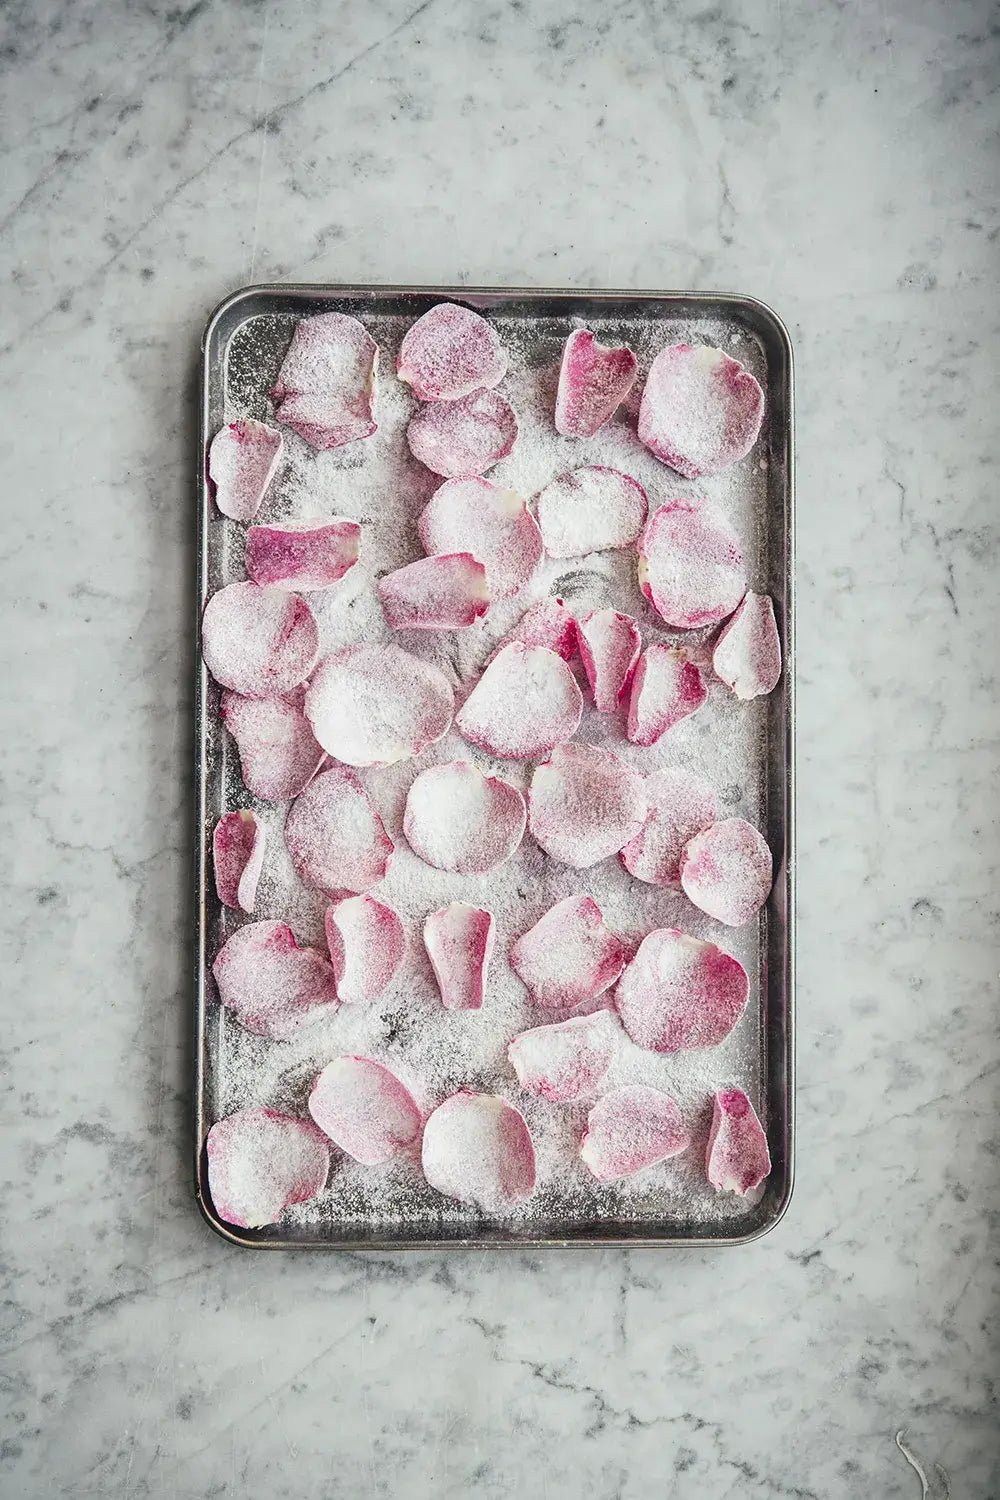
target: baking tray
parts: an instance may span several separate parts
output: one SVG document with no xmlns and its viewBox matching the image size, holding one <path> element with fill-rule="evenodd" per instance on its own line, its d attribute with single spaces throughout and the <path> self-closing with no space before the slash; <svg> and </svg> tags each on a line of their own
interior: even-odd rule
<svg viewBox="0 0 1000 1500">
<path fill-rule="evenodd" d="M 585 324 L 607 342 L 629 342 L 640 357 L 640 387 L 650 360 L 662 345 L 684 339 L 726 346 L 762 381 L 768 403 L 763 432 L 751 456 L 725 475 L 690 485 L 646 455 L 634 436 L 634 414 L 620 425 L 618 464 L 652 485 L 651 507 L 670 490 L 697 490 L 722 499 L 742 532 L 752 586 L 774 597 L 786 668 L 776 691 L 748 708 L 757 718 L 743 737 L 744 774 L 722 797 L 758 822 L 774 854 L 776 880 L 758 924 L 736 933 L 704 918 L 682 899 L 632 881 L 627 901 L 636 936 L 655 925 L 676 925 L 717 942 L 744 960 L 753 984 L 736 1051 L 676 1055 L 665 1083 L 684 1102 L 686 1066 L 690 1097 L 733 1081 L 748 1089 L 767 1130 L 773 1170 L 753 1203 L 697 1189 L 697 1161 L 686 1187 L 668 1174 L 675 1162 L 641 1173 L 620 1190 L 543 1177 L 547 1153 L 541 1150 L 539 1188 L 519 1215 L 497 1220 L 433 1194 L 414 1171 L 385 1186 L 335 1167 L 324 1199 L 289 1211 L 280 1225 L 238 1231 L 217 1216 L 208 1188 L 204 1142 L 212 1121 L 244 1103 L 262 1103 L 303 1114 L 310 1081 L 325 1053 L 358 1050 L 347 1036 L 313 1040 L 313 1056 L 296 1054 L 275 1065 L 276 1044 L 247 1038 L 216 1002 L 210 964 L 240 918 L 219 906 L 211 872 L 211 833 L 220 812 L 249 805 L 266 812 L 270 858 L 280 851 L 284 806 L 254 803 L 242 784 L 236 752 L 220 724 L 217 690 L 198 657 L 196 719 L 198 916 L 196 973 L 195 1190 L 202 1212 L 214 1230 L 232 1243 L 255 1248 L 391 1249 L 555 1245 L 683 1246 L 744 1244 L 773 1228 L 788 1204 L 793 1182 L 794 798 L 793 397 L 791 344 L 776 313 L 752 298 L 715 293 L 265 285 L 237 291 L 212 313 L 203 339 L 198 528 L 199 615 L 210 592 L 242 574 L 243 527 L 219 516 L 204 472 L 207 442 L 223 423 L 241 415 L 271 419 L 267 393 L 297 318 L 337 310 L 363 320 L 382 348 L 383 394 L 391 386 L 396 423 L 404 422 L 410 395 L 389 375 L 404 328 L 439 300 L 458 300 L 492 316 L 512 354 L 512 372 L 504 386 L 520 415 L 514 375 L 550 413 L 561 343 L 572 327 Z M 318 457 L 326 465 L 323 503 L 304 501 L 313 454 L 303 446 L 291 479 L 271 488 L 260 518 L 335 509 L 363 518 L 350 497 L 363 483 L 371 445 L 356 443 Z M 307 941 L 322 941 L 316 925 L 323 902 L 318 893 L 291 893 L 279 874 L 269 889 L 265 875 L 256 918 L 283 917 Z M 399 1034 L 434 1027 L 434 1011 L 412 995 L 419 976 L 380 1022 L 381 1057 L 399 1066 Z M 593 887 L 586 870 L 549 881 L 538 869 L 547 862 L 535 848 L 522 882 L 540 898 L 520 924 L 521 931 L 562 894 Z M 585 560 L 576 573 L 566 561 L 548 589 L 590 607 L 607 602 L 615 579 L 588 574 Z M 464 1082 L 501 1091 L 526 1109 L 509 1069 L 495 1060 L 475 1077 L 454 1076 L 427 1104 Z M 401 458 L 400 486 L 415 490 L 397 532 L 402 533 L 439 480 Z M 551 472 L 609 457 L 565 440 L 552 439 Z M 503 461 L 489 477 L 536 490 L 541 483 Z M 504 1029 L 497 1059 L 511 1033 L 552 1018 L 525 1008 Z M 580 1128 L 580 1106 L 562 1106 L 563 1145 Z M 436 882 L 423 911 L 461 893 Z M 709 1121 L 702 1107 L 692 1157 L 698 1158 Z M 414 546 L 374 572 L 421 554 Z M 343 1007 L 327 1025 L 370 1007 Z M 417 764 L 452 757 L 438 748 Z M 701 725 L 703 755 L 715 732 Z M 505 953 L 502 927 L 496 954 Z"/>
</svg>

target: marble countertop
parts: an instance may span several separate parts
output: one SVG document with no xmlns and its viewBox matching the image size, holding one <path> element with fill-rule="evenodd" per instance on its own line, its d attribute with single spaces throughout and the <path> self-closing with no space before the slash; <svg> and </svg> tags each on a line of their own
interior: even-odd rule
<svg viewBox="0 0 1000 1500">
<path fill-rule="evenodd" d="M 2 230 L 5 524 L 2 550 L 4 1047 L 9 1088 L 0 1153 L 5 1208 L 2 1489 L 25 1500 L 71 1497 L 371 1496 L 727 1500 L 747 1496 L 916 1498 L 921 1484 L 892 1440 L 904 1426 L 933 1495 L 983 1500 L 1000 1490 L 996 1385 L 998 791 L 997 590 L 997 27 L 987 0 L 865 5 L 433 0 L 343 4 L 56 0 L 4 10 Z M 241 283 L 279 279 L 744 290 L 774 305 L 790 324 L 798 355 L 800 928 L 798 1190 L 773 1234 L 741 1251 L 250 1257 L 219 1242 L 197 1216 L 188 1172 L 194 408 L 198 340 L 210 307 Z"/>
</svg>

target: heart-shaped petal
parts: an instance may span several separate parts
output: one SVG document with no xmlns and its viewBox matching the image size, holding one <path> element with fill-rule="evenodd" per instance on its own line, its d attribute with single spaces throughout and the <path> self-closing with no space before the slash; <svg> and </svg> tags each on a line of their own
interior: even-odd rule
<svg viewBox="0 0 1000 1500">
<path fill-rule="evenodd" d="M 263 698 L 288 693 L 308 677 L 316 662 L 319 646 L 318 625 L 307 602 L 298 595 L 278 588 L 262 588 L 251 582 L 237 582 L 221 588 L 207 601 L 202 620 L 202 653 L 209 672 L 219 684 L 245 696 Z"/>
<path fill-rule="evenodd" d="M 471 1203 L 488 1212 L 504 1212 L 512 1203 L 531 1195 L 535 1184 L 535 1155 L 530 1133 L 521 1113 L 501 1097 L 462 1090 L 444 1101 L 433 1111 L 425 1126 L 422 1147 L 423 1170 L 429 1185 L 441 1194 L 461 1202 Z"/>
<path fill-rule="evenodd" d="M 508 1056 L 522 1087 L 528 1092 L 552 1102 L 568 1102 L 592 1094 L 608 1070 L 621 1040 L 620 1029 L 607 1009 L 533 1029 L 514 1037 L 508 1047 Z"/>
<path fill-rule="evenodd" d="M 418 629 L 434 630 L 466 628 L 484 615 L 489 607 L 490 594 L 484 565 L 467 552 L 418 559 L 392 572 L 378 581 L 377 590 L 387 623 L 391 629 Z"/>
<path fill-rule="evenodd" d="M 421 1112 L 412 1095 L 400 1079 L 384 1064 L 367 1057 L 345 1055 L 333 1059 L 316 1078 L 308 1102 L 309 1111 L 318 1127 L 346 1155 L 365 1165 L 375 1165 L 387 1161 L 414 1143 L 420 1131 Z"/>
<path fill-rule="evenodd" d="M 746 1007 L 749 990 L 748 974 L 737 960 L 713 945 L 674 929 L 657 929 L 645 937 L 618 984 L 615 1002 L 626 1031 L 638 1046 L 665 1053 L 718 1045 L 730 1033 Z"/>
<path fill-rule="evenodd" d="M 324 658 L 313 675 L 305 698 L 305 711 L 320 745 L 337 759 L 355 767 L 389 764 L 415 756 L 443 737 L 451 724 L 454 696 L 448 681 L 439 669 L 394 645 L 358 644 L 345 647 Z"/>
<path fill-rule="evenodd" d="M 582 697 L 579 686 L 563 659 L 553 651 L 513 642 L 503 647 L 486 667 L 480 679 L 456 716 L 455 726 L 467 741 L 491 754 L 508 759 L 530 759 L 545 754 L 577 732 L 582 711 Z"/>
<path fill-rule="evenodd" d="M 670 499 L 650 518 L 639 544 L 638 580 L 642 592 L 668 624 L 683 629 L 695 628 L 722 620 L 736 608 L 747 589 L 744 562 L 738 538 L 721 511 L 713 503 L 692 497 Z"/>
<path fill-rule="evenodd" d="M 582 328 L 573 331 L 566 340 L 560 368 L 555 409 L 555 428 L 560 435 L 570 437 L 592 437 L 613 414 L 632 389 L 637 371 L 637 360 L 630 348 L 602 345 L 590 330 Z"/>
<path fill-rule="evenodd" d="M 454 303 L 441 303 L 431 308 L 410 327 L 403 339 L 397 362 L 397 374 L 400 380 L 410 385 L 416 398 L 429 402 L 452 402 L 480 390 L 497 386 L 507 371 L 507 356 L 497 332 L 489 322 L 470 308 Z"/>
<path fill-rule="evenodd" d="M 216 1210 L 223 1221 L 238 1227 L 257 1228 L 277 1221 L 287 1207 L 313 1199 L 324 1189 L 330 1168 L 329 1144 L 312 1122 L 294 1118 L 268 1108 L 256 1107 L 235 1112 L 212 1126 L 206 1140 L 209 1191 Z"/>
<path fill-rule="evenodd" d="M 277 430 L 253 419 L 244 419 L 229 424 L 221 429 L 211 441 L 208 458 L 208 474 L 214 486 L 216 504 L 222 514 L 239 521 L 248 521 L 255 516 L 278 467 L 283 452 L 283 437 Z"/>
<path fill-rule="evenodd" d="M 359 522 L 343 517 L 329 517 L 285 521 L 249 527 L 245 558 L 248 576 L 258 584 L 310 591 L 325 589 L 338 582 L 355 565 L 359 553 L 361 530 Z"/>
<path fill-rule="evenodd" d="M 632 1085 L 613 1090 L 601 1098 L 590 1111 L 580 1150 L 581 1159 L 601 1183 L 617 1180 L 683 1152 L 689 1146 L 691 1138 L 676 1102 L 667 1094 L 645 1085 Z"/>
<path fill-rule="evenodd" d="M 601 909 L 590 895 L 575 895 L 558 902 L 513 944 L 510 953 L 511 966 L 528 989 L 533 1003 L 548 1009 L 569 1009 L 592 999 L 608 988 L 621 974 L 626 955 L 623 943 L 605 924 Z"/>
<path fill-rule="evenodd" d="M 385 878 L 395 847 L 358 777 L 346 766 L 336 764 L 317 776 L 294 802 L 286 818 L 284 837 L 295 871 L 303 882 L 335 897 L 344 892 L 364 892 Z"/>
<path fill-rule="evenodd" d="M 500 778 L 483 774 L 478 768 L 466 762 L 456 761 L 424 769 L 415 779 L 408 792 L 403 824 L 406 838 L 417 855 L 434 868 L 465 874 L 483 874 L 508 859 L 520 843 L 526 820 L 525 800 L 519 790 Z"/>
<path fill-rule="evenodd" d="M 299 946 L 289 926 L 279 921 L 252 922 L 238 929 L 221 948 L 212 967 L 221 1003 L 244 1029 L 276 1041 L 289 1037 L 303 1024 L 331 1011 L 338 1005 L 333 969 L 325 957 L 314 949 Z"/>
<path fill-rule="evenodd" d="M 742 926 L 752 918 L 766 902 L 773 880 L 772 858 L 767 843 L 757 829 L 741 818 L 730 818 L 715 823 L 689 840 L 680 860 L 680 881 L 685 894 L 699 909 L 730 926 Z"/>
<path fill-rule="evenodd" d="M 739 363 L 718 348 L 681 344 L 665 347 L 653 361 L 642 396 L 638 424 L 638 437 L 657 458 L 691 480 L 720 472 L 746 455 L 757 440 L 763 416 L 764 396 L 757 379 Z"/>
<path fill-rule="evenodd" d="M 458 400 L 425 405 L 415 412 L 407 428 L 407 442 L 414 457 L 432 472 L 447 478 L 464 478 L 480 476 L 512 451 L 518 435 L 517 416 L 508 402 L 493 390 L 482 390 Z"/>
<path fill-rule="evenodd" d="M 556 746 L 548 760 L 534 770 L 528 796 L 528 820 L 531 833 L 548 855 L 576 868 L 587 868 L 616 853 L 642 829 L 646 813 L 646 800 L 643 779 L 610 750 L 583 744 Z"/>
<path fill-rule="evenodd" d="M 392 908 L 369 895 L 355 895 L 341 900 L 328 908 L 325 914 L 325 931 L 339 999 L 343 1003 L 370 1003 L 379 998 L 394 977 L 404 957 L 406 944 L 404 929 L 398 915 Z"/>
<path fill-rule="evenodd" d="M 501 487 L 484 478 L 445 481 L 436 491 L 420 516 L 418 527 L 422 545 L 428 554 L 469 553 L 485 566 L 490 595 L 494 599 L 515 595 L 526 585 L 542 555 L 541 534 L 522 497 L 512 490 Z"/>
</svg>

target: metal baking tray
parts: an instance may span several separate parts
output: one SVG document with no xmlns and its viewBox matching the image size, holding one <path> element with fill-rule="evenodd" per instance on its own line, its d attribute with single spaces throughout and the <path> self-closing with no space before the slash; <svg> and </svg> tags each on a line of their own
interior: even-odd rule
<svg viewBox="0 0 1000 1500">
<path fill-rule="evenodd" d="M 773 1166 L 756 1202 L 698 1190 L 698 1161 L 678 1187 L 675 1162 L 646 1171 L 620 1189 L 581 1182 L 561 1167 L 546 1180 L 552 1142 L 540 1149 L 539 1189 L 518 1216 L 496 1220 L 440 1198 L 407 1165 L 386 1184 L 336 1160 L 326 1194 L 260 1230 L 237 1230 L 217 1216 L 208 1189 L 204 1144 L 210 1123 L 243 1103 L 261 1103 L 303 1114 L 310 1081 L 326 1055 L 357 1048 L 354 1035 L 322 1034 L 303 1050 L 247 1038 L 217 1003 L 210 969 L 215 953 L 240 919 L 219 906 L 211 871 L 211 834 L 220 813 L 251 805 L 268 818 L 269 858 L 281 858 L 282 804 L 256 804 L 242 785 L 237 755 L 218 718 L 218 692 L 198 657 L 196 722 L 198 903 L 196 983 L 195 1192 L 210 1226 L 231 1243 L 253 1248 L 380 1249 L 557 1245 L 686 1246 L 744 1244 L 771 1229 L 789 1204 L 793 1175 L 794 1071 L 793 1037 L 794 909 L 793 389 L 790 336 L 775 313 L 753 298 L 713 293 L 275 285 L 248 287 L 225 300 L 209 319 L 203 341 L 201 439 L 198 460 L 199 615 L 210 592 L 242 574 L 243 527 L 222 517 L 213 504 L 205 472 L 206 445 L 221 424 L 242 415 L 271 419 L 267 394 L 297 318 L 337 309 L 362 319 L 380 345 L 386 373 L 407 325 L 440 300 L 459 300 L 492 317 L 511 351 L 514 371 L 550 410 L 560 346 L 571 328 L 584 323 L 606 342 L 628 342 L 640 357 L 640 385 L 651 357 L 665 344 L 685 339 L 725 346 L 758 375 L 768 400 L 764 428 L 753 454 L 726 474 L 691 486 L 644 453 L 634 435 L 634 413 L 621 424 L 619 465 L 652 484 L 651 506 L 669 490 L 695 489 L 723 499 L 743 535 L 752 586 L 774 596 L 786 668 L 774 693 L 740 709 L 750 715 L 734 756 L 734 785 L 719 783 L 723 802 L 757 820 L 774 854 L 776 880 L 767 906 L 751 929 L 720 929 L 678 897 L 633 882 L 619 894 L 619 920 L 632 918 L 637 935 L 656 925 L 679 925 L 739 955 L 752 977 L 751 999 L 733 1045 L 667 1060 L 666 1084 L 683 1102 L 733 1081 L 748 1090 L 766 1126 Z M 304 500 L 317 457 L 302 445 L 298 469 L 269 493 L 260 518 L 334 508 L 363 517 L 352 501 L 373 448 L 357 442 L 319 457 L 326 489 L 322 505 Z M 368 1045 L 405 1074 L 406 1038 L 422 1037 L 440 1024 L 419 971 L 369 1028 Z M 491 1063 L 462 1069 L 460 1045 L 447 1092 L 463 1083 L 502 1092 L 526 1109 L 503 1056 L 510 1034 L 551 1018 L 509 1006 Z M 283 917 L 302 939 L 321 942 L 320 894 L 293 890 L 279 875 L 263 879 L 256 917 Z M 538 848 L 525 854 L 520 931 L 563 894 L 594 887 L 589 872 L 565 872 L 549 880 Z M 565 562 L 547 590 L 586 604 L 610 603 L 615 579 L 584 564 L 574 572 Z M 402 533 L 437 481 L 401 455 L 398 488 L 416 494 L 395 532 Z M 608 459 L 563 440 L 549 438 L 558 470 Z M 578 1136 L 586 1106 L 562 1106 L 561 1146 Z M 404 422 L 410 395 L 389 376 L 394 393 L 390 422 Z M 489 476 L 524 489 L 527 470 L 508 472 L 506 459 Z M 437 882 L 422 910 L 465 893 Z M 696 742 L 710 758 L 716 734 L 706 721 Z M 405 557 L 371 560 L 374 574 L 419 554 L 412 546 Z M 697 1159 L 708 1123 L 702 1107 L 693 1155 Z M 412 911 L 410 950 L 419 950 L 419 912 Z M 354 1005 L 315 1025 L 336 1028 L 346 1011 L 372 1010 Z M 496 954 L 505 954 L 502 924 Z"/>
</svg>

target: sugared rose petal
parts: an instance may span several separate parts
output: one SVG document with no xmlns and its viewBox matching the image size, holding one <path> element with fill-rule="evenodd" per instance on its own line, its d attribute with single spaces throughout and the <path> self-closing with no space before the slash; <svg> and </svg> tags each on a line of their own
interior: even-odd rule
<svg viewBox="0 0 1000 1500">
<path fill-rule="evenodd" d="M 403 959 L 406 943 L 404 930 L 398 914 L 390 907 L 367 895 L 357 895 L 342 900 L 328 908 L 325 915 L 325 930 L 339 998 L 342 1003 L 369 1003 L 379 998 L 394 977 Z"/>
<path fill-rule="evenodd" d="M 614 1001 L 626 1030 L 636 1045 L 664 1053 L 718 1045 L 730 1033 L 744 1010 L 750 989 L 747 973 L 738 961 L 715 946 L 674 929 L 656 929 L 645 938 L 619 982 Z"/>
<path fill-rule="evenodd" d="M 526 816 L 524 799 L 519 790 L 497 777 L 485 775 L 475 766 L 457 761 L 427 768 L 416 777 L 408 793 L 403 824 L 405 835 L 417 856 L 436 868 L 464 874 L 482 874 L 509 858 L 519 844 L 525 828 Z"/>
<path fill-rule="evenodd" d="M 630 348 L 604 346 L 589 329 L 577 329 L 570 334 L 565 343 L 560 369 L 555 408 L 555 428 L 560 435 L 568 437 L 592 437 L 613 414 L 632 389 L 637 371 L 637 360 Z"/>
<path fill-rule="evenodd" d="M 248 575 L 255 583 L 309 591 L 325 589 L 339 581 L 357 561 L 360 543 L 361 527 L 355 520 L 337 517 L 278 522 L 249 528 L 245 558 Z"/>
<path fill-rule="evenodd" d="M 388 574 L 377 583 L 377 591 L 388 625 L 393 629 L 455 629 L 469 626 L 486 613 L 491 600 L 484 565 L 467 552 L 418 559 Z"/>
<path fill-rule="evenodd" d="M 648 504 L 645 490 L 635 479 L 614 469 L 600 466 L 585 466 L 560 475 L 541 491 L 537 500 L 537 514 L 546 552 L 556 558 L 580 556 L 596 551 L 629 547 L 637 539 L 646 519 Z"/>
<path fill-rule="evenodd" d="M 628 689 L 641 649 L 640 634 L 635 621 L 629 616 L 610 609 L 603 609 L 589 613 L 577 622 L 577 634 L 580 654 L 593 695 L 595 706 L 601 713 L 612 713 L 617 710 Z"/>
<path fill-rule="evenodd" d="M 534 770 L 528 798 L 530 832 L 548 855 L 576 868 L 587 868 L 618 852 L 644 826 L 646 801 L 643 779 L 611 751 L 588 745 L 564 745 L 554 748 L 548 761 Z"/>
<path fill-rule="evenodd" d="M 679 628 L 694 628 L 722 620 L 734 610 L 747 590 L 744 563 L 739 541 L 728 521 L 713 503 L 693 498 L 669 499 L 649 520 L 639 546 L 638 577 L 641 591 L 667 623 Z"/>
<path fill-rule="evenodd" d="M 536 1028 L 514 1037 L 508 1048 L 508 1056 L 521 1085 L 527 1092 L 554 1102 L 567 1102 L 592 1094 L 609 1068 L 620 1041 L 620 1030 L 607 1009 L 592 1014 Z"/>
<path fill-rule="evenodd" d="M 620 1179 L 683 1152 L 690 1144 L 691 1137 L 675 1101 L 667 1094 L 645 1085 L 631 1085 L 614 1090 L 603 1096 L 590 1110 L 580 1149 L 581 1158 L 596 1179 L 603 1183 Z"/>
<path fill-rule="evenodd" d="M 422 513 L 418 525 L 422 545 L 428 554 L 469 553 L 485 565 L 491 598 L 509 597 L 519 592 L 528 581 L 542 554 L 541 535 L 521 496 L 486 479 L 448 480 L 438 488 Z"/>
<path fill-rule="evenodd" d="M 427 1182 L 440 1194 L 496 1213 L 532 1193 L 535 1183 L 535 1158 L 531 1137 L 521 1113 L 500 1097 L 461 1090 L 434 1109 L 425 1126 L 422 1145 L 422 1165 Z"/>
<path fill-rule="evenodd" d="M 407 440 L 411 453 L 432 472 L 447 478 L 467 478 L 481 475 L 512 451 L 518 434 L 516 414 L 508 402 L 493 390 L 483 390 L 452 402 L 440 402 L 423 406 L 415 412 L 407 428 Z"/>
<path fill-rule="evenodd" d="M 338 760 L 357 767 L 392 763 L 417 755 L 444 736 L 451 724 L 454 699 L 451 687 L 441 670 L 394 645 L 356 644 L 342 648 L 323 659 L 312 678 L 306 695 L 305 711 L 320 745 Z"/>
<path fill-rule="evenodd" d="M 677 887 L 680 883 L 680 862 L 685 846 L 696 834 L 711 826 L 718 814 L 714 788 L 702 778 L 679 768 L 666 768 L 646 778 L 647 818 L 640 833 L 623 848 L 620 855 L 622 864 L 635 877 L 651 885 Z"/>
<path fill-rule="evenodd" d="M 464 903 L 456 902 L 429 914 L 425 921 L 423 933 L 425 947 L 437 980 L 443 1005 L 447 1009 L 479 1009 L 483 1005 L 485 977 L 494 946 L 494 922 L 490 912 Z"/>
<path fill-rule="evenodd" d="M 480 390 L 494 387 L 502 380 L 507 368 L 507 356 L 496 331 L 485 319 L 471 309 L 454 303 L 441 303 L 432 308 L 415 322 L 404 336 L 397 361 L 398 378 L 410 385 L 415 396 L 427 402 L 451 402 Z"/>
<path fill-rule="evenodd" d="M 292 805 L 285 823 L 285 842 L 298 877 L 305 883 L 334 896 L 344 892 L 364 892 L 384 878 L 393 853 L 394 846 L 358 777 L 345 766 L 335 765 L 318 775 Z"/>
<path fill-rule="evenodd" d="M 567 662 L 571 660 L 577 647 L 576 621 L 562 599 L 558 597 L 551 597 L 539 601 L 529 608 L 518 623 L 499 644 L 488 660 L 493 661 L 506 644 L 516 643 L 534 647 L 543 647 L 554 652 Z"/>
<path fill-rule="evenodd" d="M 758 1186 L 772 1170 L 766 1135 L 749 1099 L 743 1091 L 734 1088 L 716 1092 L 713 1102 L 713 1118 L 706 1151 L 706 1170 L 709 1183 L 718 1190 L 735 1192 L 742 1197 Z"/>
<path fill-rule="evenodd" d="M 216 1210 L 224 1221 L 237 1227 L 256 1228 L 278 1221 L 285 1208 L 315 1198 L 325 1187 L 330 1165 L 329 1144 L 314 1124 L 259 1106 L 235 1112 L 211 1127 L 206 1142 L 209 1190 Z"/>
<path fill-rule="evenodd" d="M 720 472 L 747 454 L 755 443 L 761 427 L 764 405 L 763 391 L 754 376 L 736 361 L 717 348 L 679 344 L 664 348 L 652 363 L 642 398 L 638 422 L 638 437 L 657 458 L 691 480 Z"/>
<path fill-rule="evenodd" d="M 548 1009 L 568 1009 L 595 998 L 620 976 L 627 952 L 618 937 L 606 927 L 601 910 L 591 896 L 577 894 L 560 901 L 513 944 L 510 953 L 511 966 L 528 989 L 534 1003 Z"/>
<path fill-rule="evenodd" d="M 491 754 L 507 759 L 531 759 L 545 754 L 577 732 L 582 711 L 582 694 L 572 673 L 558 654 L 543 647 L 528 647 L 514 641 L 501 649 L 489 664 L 458 714 L 454 724 L 466 740 Z"/>
<path fill-rule="evenodd" d="M 248 697 L 266 697 L 288 693 L 307 678 L 316 662 L 319 646 L 318 626 L 307 602 L 297 595 L 278 588 L 262 588 L 251 582 L 237 582 L 219 589 L 207 602 L 202 619 L 202 654 L 210 674 L 222 686 Z"/>
<path fill-rule="evenodd" d="M 712 662 L 715 673 L 741 700 L 747 700 L 770 693 L 778 682 L 781 672 L 781 647 L 771 597 L 748 592 L 734 614 L 722 629 L 714 648 Z"/>
<path fill-rule="evenodd" d="M 238 746 L 244 784 L 253 795 L 268 800 L 284 800 L 298 795 L 314 776 L 324 758 L 324 751 L 315 738 L 301 707 L 302 693 L 286 698 L 249 698 L 227 691 L 222 694 L 221 715 Z"/>
<path fill-rule="evenodd" d="M 730 926 L 741 926 L 750 920 L 766 902 L 773 881 L 771 853 L 766 842 L 757 829 L 741 818 L 729 818 L 716 823 L 693 837 L 685 847 L 680 864 L 680 881 L 685 894 L 701 910 Z"/>
<path fill-rule="evenodd" d="M 221 1003 L 244 1029 L 277 1041 L 291 1036 L 304 1023 L 335 1008 L 338 1003 L 333 968 L 322 954 L 310 947 L 299 947 L 290 928 L 281 921 L 263 921 L 246 924 L 232 935 L 219 952 L 212 967 Z"/>
<path fill-rule="evenodd" d="M 263 866 L 265 830 L 253 811 L 237 811 L 222 816 L 216 825 L 213 836 L 213 857 L 216 887 L 219 900 L 226 906 L 253 914 L 258 882 Z"/>
<path fill-rule="evenodd" d="M 259 421 L 245 419 L 228 424 L 215 435 L 209 448 L 208 467 L 209 476 L 215 488 L 215 501 L 222 514 L 239 521 L 248 521 L 255 516 L 281 459 L 283 440 L 281 433 Z"/>
<path fill-rule="evenodd" d="M 359 1056 L 341 1056 L 332 1060 L 316 1078 L 308 1102 L 309 1112 L 320 1129 L 343 1153 L 365 1165 L 374 1165 L 387 1161 L 412 1144 L 419 1133 L 421 1118 L 420 1110 L 408 1089 L 390 1069 L 375 1060 Z"/>
<path fill-rule="evenodd" d="M 647 747 L 656 743 L 670 728 L 700 708 L 707 698 L 707 689 L 699 669 L 680 649 L 661 643 L 652 643 L 643 653 L 632 677 L 626 733 L 631 742 Z"/>
<path fill-rule="evenodd" d="M 328 449 L 370 436 L 378 429 L 372 411 L 377 378 L 378 347 L 359 321 L 345 314 L 329 313 L 299 320 L 271 395 L 279 420 L 290 427 L 315 449 Z"/>
</svg>

